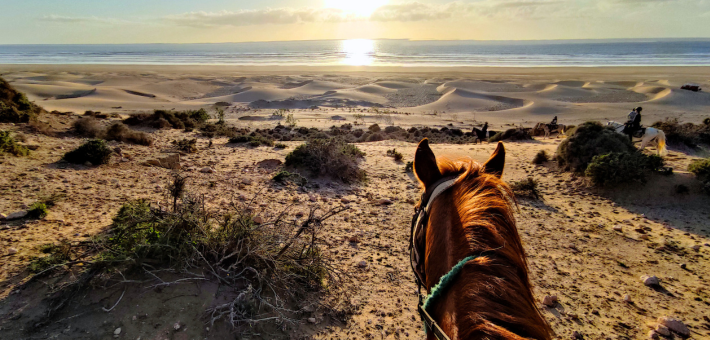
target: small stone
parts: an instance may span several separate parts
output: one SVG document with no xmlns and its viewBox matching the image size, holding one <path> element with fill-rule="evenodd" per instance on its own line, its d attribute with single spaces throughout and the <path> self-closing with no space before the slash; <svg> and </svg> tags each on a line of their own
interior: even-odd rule
<svg viewBox="0 0 710 340">
<path fill-rule="evenodd" d="M 391 205 L 394 203 L 391 200 L 387 199 L 380 199 L 378 202 L 379 205 Z"/>
<path fill-rule="evenodd" d="M 210 167 L 205 167 L 201 169 L 200 172 L 205 173 L 213 173 L 216 171 Z"/>
<path fill-rule="evenodd" d="M 367 266 L 367 262 L 363 260 L 364 261 L 360 261 L 357 263 L 357 267 L 360 268 L 366 268 Z"/>
<path fill-rule="evenodd" d="M 119 335 L 121 332 L 121 328 L 119 327 L 118 329 L 117 327 L 113 333 L 115 335 Z"/>
<path fill-rule="evenodd" d="M 173 327 L 175 331 L 178 331 L 181 327 L 180 323 L 178 322 L 176 323 L 175 323 Z"/>
<path fill-rule="evenodd" d="M 619 225 L 615 225 L 613 228 L 614 231 L 618 231 L 619 232 L 623 231 L 623 228 Z"/>
<path fill-rule="evenodd" d="M 317 201 L 317 197 L 313 195 L 309 195 L 309 199 L 311 202 L 315 202 Z"/>
<path fill-rule="evenodd" d="M 670 330 L 665 326 L 660 324 L 656 327 L 655 331 L 659 334 L 665 336 L 670 336 L 671 334 Z"/>
<path fill-rule="evenodd" d="M 666 327 L 672 331 L 686 337 L 690 336 L 690 331 L 688 327 L 681 321 L 671 317 L 661 317 L 658 319 L 658 323 Z"/>
<path fill-rule="evenodd" d="M 553 295 L 549 295 L 544 297 L 542 302 L 544 306 L 552 307 L 556 305 L 558 300 L 557 296 Z"/>
<path fill-rule="evenodd" d="M 19 251 L 15 248 L 9 248 L 7 253 L 9 254 L 7 255 L 12 255 L 17 253 Z"/>
<path fill-rule="evenodd" d="M 7 215 L 6 219 L 9 220 L 11 220 L 23 218 L 28 215 L 28 211 L 24 210 L 16 212 Z"/>
<path fill-rule="evenodd" d="M 628 294 L 626 294 L 623 299 L 624 302 L 628 303 L 632 303 L 632 300 L 630 295 Z"/>
<path fill-rule="evenodd" d="M 341 203 L 345 204 L 349 204 L 350 202 L 350 200 L 346 198 L 342 197 L 344 198 L 341 198 Z"/>
<path fill-rule="evenodd" d="M 655 276 L 645 276 L 645 275 L 641 277 L 641 279 L 646 286 L 655 286 L 660 285 L 659 279 Z"/>
<path fill-rule="evenodd" d="M 262 224 L 264 221 L 262 217 L 258 216 L 253 219 L 254 223 L 258 224 Z"/>
<path fill-rule="evenodd" d="M 0 213 L 0 220 L 4 220 L 7 219 L 7 215 L 6 215 L 2 213 Z"/>
<path fill-rule="evenodd" d="M 700 245 L 695 245 L 690 248 L 695 251 L 699 251 L 700 249 Z"/>
<path fill-rule="evenodd" d="M 348 241 L 352 243 L 360 243 L 360 241 L 357 236 L 353 236 L 349 238 Z"/>
<path fill-rule="evenodd" d="M 124 162 L 129 162 L 129 159 L 124 157 L 123 159 L 122 157 L 120 161 L 126 163 Z"/>
<path fill-rule="evenodd" d="M 315 324 L 316 323 L 316 319 L 314 318 L 308 318 L 308 322 L 311 323 Z"/>
<path fill-rule="evenodd" d="M 120 147 L 116 147 L 114 150 L 115 153 L 120 155 L 121 153 L 122 155 L 122 149 Z"/>
<path fill-rule="evenodd" d="M 247 178 L 243 178 L 245 179 L 242 179 L 242 183 L 245 185 L 251 185 L 253 183 L 251 179 Z"/>
<path fill-rule="evenodd" d="M 648 338 L 651 339 L 656 340 L 660 339 L 660 338 L 658 334 L 655 330 L 650 330 L 648 334 Z"/>
<path fill-rule="evenodd" d="M 680 265 L 681 269 L 686 269 L 687 267 L 688 266 L 684 263 Z"/>
<path fill-rule="evenodd" d="M 575 340 L 583 340 L 584 338 L 582 334 L 577 331 L 574 331 L 572 334 L 572 339 Z"/>
</svg>

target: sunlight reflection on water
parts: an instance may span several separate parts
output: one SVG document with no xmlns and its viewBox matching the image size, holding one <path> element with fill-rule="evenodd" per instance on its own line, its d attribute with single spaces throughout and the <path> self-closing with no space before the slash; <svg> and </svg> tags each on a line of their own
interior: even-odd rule
<svg viewBox="0 0 710 340">
<path fill-rule="evenodd" d="M 345 55 L 342 64 L 354 66 L 364 66 L 373 64 L 375 53 L 375 41 L 366 39 L 356 39 L 352 40 L 346 40 L 341 42 L 341 52 Z"/>
</svg>

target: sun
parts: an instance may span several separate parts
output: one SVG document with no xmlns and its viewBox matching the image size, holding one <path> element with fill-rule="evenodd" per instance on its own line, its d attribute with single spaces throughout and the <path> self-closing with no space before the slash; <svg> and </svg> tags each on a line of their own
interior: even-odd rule
<svg viewBox="0 0 710 340">
<path fill-rule="evenodd" d="M 350 12 L 362 16 L 370 16 L 378 8 L 383 6 L 387 4 L 389 0 L 324 0 L 324 4 L 325 8 L 339 9 L 346 12 Z"/>
</svg>

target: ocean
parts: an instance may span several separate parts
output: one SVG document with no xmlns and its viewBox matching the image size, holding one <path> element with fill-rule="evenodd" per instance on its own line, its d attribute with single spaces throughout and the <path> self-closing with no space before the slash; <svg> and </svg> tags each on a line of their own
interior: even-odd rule
<svg viewBox="0 0 710 340">
<path fill-rule="evenodd" d="M 610 66 L 710 66 L 710 39 L 682 40 L 667 40 L 583 40 L 549 41 L 430 41 L 392 40 L 344 40 L 192 44 L 126 44 L 104 45 L 0 45 L 0 64 L 123 64 L 146 65 L 237 65 L 326 66 L 330 65 L 377 66 L 403 66 L 450 67 L 455 66 L 554 67 L 577 66 L 585 67 Z"/>
</svg>

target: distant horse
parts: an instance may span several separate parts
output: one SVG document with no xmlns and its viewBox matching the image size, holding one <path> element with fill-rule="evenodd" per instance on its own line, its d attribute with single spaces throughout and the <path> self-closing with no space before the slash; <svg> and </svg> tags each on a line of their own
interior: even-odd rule
<svg viewBox="0 0 710 340">
<path fill-rule="evenodd" d="M 415 209 L 410 240 L 411 264 L 419 286 L 423 286 L 429 294 L 424 300 L 420 294 L 419 313 L 425 323 L 428 339 L 551 339 L 552 331 L 537 308 L 529 278 L 525 252 L 514 219 L 514 197 L 510 187 L 501 180 L 505 161 L 504 145 L 500 142 L 489 160 L 483 165 L 466 158 L 455 159 L 437 158 L 429 147 L 428 140 L 423 139 L 415 152 L 414 172 L 424 190 L 421 200 Z"/>
<path fill-rule="evenodd" d="M 479 129 L 475 127 L 474 126 L 472 130 L 473 134 L 477 137 L 476 143 L 480 141 L 481 142 L 485 141 L 488 142 L 489 138 L 493 136 L 497 133 L 496 131 L 488 130 L 488 125 L 487 121 L 481 129 Z"/>
<path fill-rule="evenodd" d="M 657 154 L 662 156 L 667 154 L 666 143 L 666 136 L 664 132 L 658 129 L 649 127 L 643 129 L 643 134 L 639 137 L 634 136 L 634 140 L 641 141 L 640 149 L 644 150 L 649 143 L 653 141 L 657 148 Z M 610 121 L 606 124 L 615 129 L 615 131 L 621 134 L 626 135 L 624 132 L 625 125 L 614 121 Z"/>
<path fill-rule="evenodd" d="M 551 133 L 558 133 L 558 138 L 560 135 L 564 135 L 566 130 L 567 130 L 567 126 L 562 124 L 557 124 L 557 128 L 551 128 L 550 124 L 544 123 L 539 123 L 537 124 L 536 124 L 533 130 L 534 132 L 543 131 L 544 133 L 544 138 L 549 138 L 551 135 Z"/>
</svg>

